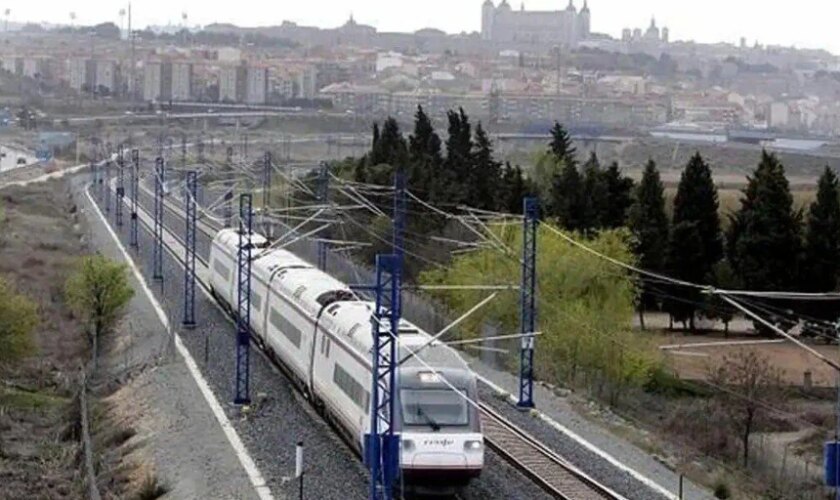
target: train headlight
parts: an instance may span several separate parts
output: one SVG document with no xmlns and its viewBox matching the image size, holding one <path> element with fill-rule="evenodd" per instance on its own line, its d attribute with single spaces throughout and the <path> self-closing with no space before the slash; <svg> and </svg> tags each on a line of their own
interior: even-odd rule
<svg viewBox="0 0 840 500">
<path fill-rule="evenodd" d="M 480 451 L 483 447 L 483 445 L 482 441 L 476 440 L 470 440 L 465 442 L 464 447 L 465 451 Z"/>
<path fill-rule="evenodd" d="M 409 439 L 402 439 L 401 442 L 402 450 L 408 452 L 413 451 L 415 447 L 414 441 Z"/>
</svg>

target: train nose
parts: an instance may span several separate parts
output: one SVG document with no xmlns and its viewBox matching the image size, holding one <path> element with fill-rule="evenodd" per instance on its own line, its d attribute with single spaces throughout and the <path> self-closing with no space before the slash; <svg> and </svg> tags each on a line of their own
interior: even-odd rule
<svg viewBox="0 0 840 500">
<path fill-rule="evenodd" d="M 446 469 L 465 468 L 467 465 L 467 458 L 465 454 L 459 453 L 418 453 L 413 456 L 411 461 L 412 467 L 419 468 L 441 468 Z"/>
</svg>

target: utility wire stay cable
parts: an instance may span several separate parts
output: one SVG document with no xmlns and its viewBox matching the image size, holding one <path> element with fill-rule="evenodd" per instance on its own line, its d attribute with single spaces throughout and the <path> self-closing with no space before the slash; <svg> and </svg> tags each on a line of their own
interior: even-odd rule
<svg viewBox="0 0 840 500">
<path fill-rule="evenodd" d="M 288 231 L 276 239 L 272 245 L 281 243 L 284 240 L 291 235 L 296 235 L 298 230 L 304 226 L 318 217 L 322 213 L 327 209 L 321 209 L 316 212 L 311 216 L 303 221 L 293 228 L 288 230 Z"/>
<path fill-rule="evenodd" d="M 787 332 L 774 325 L 759 315 L 739 303 L 727 295 L 722 294 L 721 298 L 744 313 L 787 339 L 836 370 L 840 373 L 840 365 L 820 353 Z"/>
<path fill-rule="evenodd" d="M 444 345 L 451 346 L 463 345 L 504 340 L 519 339 L 527 337 L 535 337 L 543 335 L 543 332 L 535 332 L 531 334 L 515 334 L 487 337 L 472 339 L 443 342 Z"/>
<path fill-rule="evenodd" d="M 414 351 L 415 355 L 439 340 L 443 336 L 491 301 L 499 294 L 495 292 L 487 297 L 460 316 L 445 327 Z M 403 364 L 409 357 L 408 356 L 401 359 L 397 364 L 398 366 Z"/>
</svg>

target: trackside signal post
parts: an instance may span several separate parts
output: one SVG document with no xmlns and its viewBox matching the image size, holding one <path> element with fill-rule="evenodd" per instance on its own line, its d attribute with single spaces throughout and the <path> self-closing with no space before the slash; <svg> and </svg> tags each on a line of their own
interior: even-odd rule
<svg viewBox="0 0 840 500">
<path fill-rule="evenodd" d="M 252 194 L 245 193 L 240 196 L 239 230 L 238 265 L 237 273 L 238 279 L 238 292 L 237 301 L 238 309 L 236 343 L 236 372 L 234 405 L 245 405 L 250 404 L 249 391 L 250 305 L 252 215 Z"/>
<path fill-rule="evenodd" d="M 521 408 L 533 408 L 533 370 L 534 348 L 534 335 L 536 323 L 536 257 L 538 202 L 536 198 L 529 197 L 524 200 L 522 277 L 520 302 L 521 310 L 521 333 L 525 335 L 522 339 L 520 354 L 519 398 L 517 406 Z"/>
</svg>

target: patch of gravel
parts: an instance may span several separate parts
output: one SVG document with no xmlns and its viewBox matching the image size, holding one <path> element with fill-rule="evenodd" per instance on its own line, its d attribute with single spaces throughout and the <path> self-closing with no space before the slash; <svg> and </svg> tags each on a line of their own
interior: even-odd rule
<svg viewBox="0 0 840 500">
<path fill-rule="evenodd" d="M 577 442 L 567 436 L 552 429 L 542 421 L 529 412 L 520 410 L 513 406 L 507 398 L 502 399 L 498 394 L 484 384 L 479 384 L 479 391 L 480 397 L 514 423 L 575 465 L 596 480 L 612 489 L 616 492 L 630 499 L 639 500 L 662 500 L 668 498 L 663 495 L 654 491 L 627 473 L 618 469 Z M 627 465 L 633 468 L 633 463 Z"/>
</svg>

